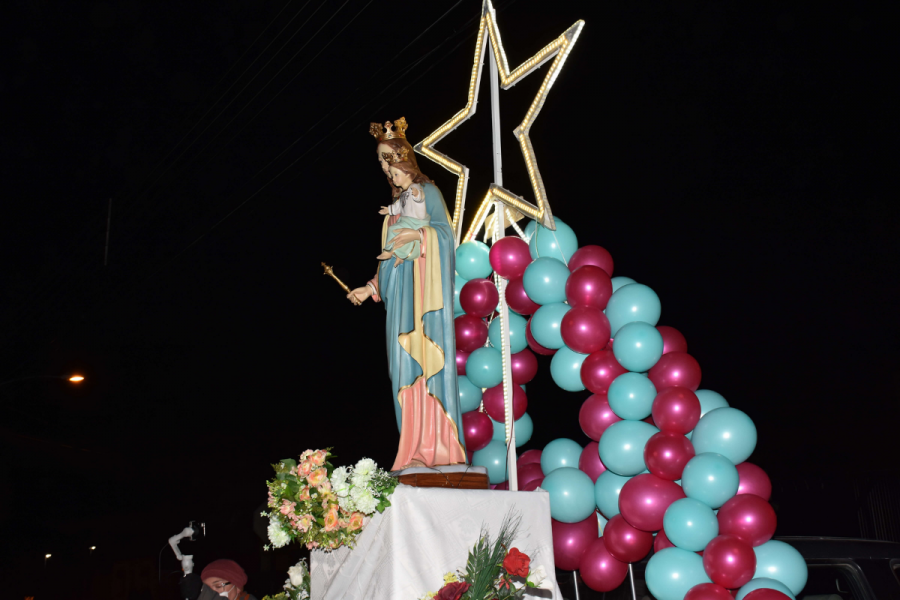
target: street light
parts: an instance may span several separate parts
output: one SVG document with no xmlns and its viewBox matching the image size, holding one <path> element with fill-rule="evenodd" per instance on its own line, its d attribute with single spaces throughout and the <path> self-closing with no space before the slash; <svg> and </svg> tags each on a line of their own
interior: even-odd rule
<svg viewBox="0 0 900 600">
<path fill-rule="evenodd" d="M 80 383 L 84 381 L 85 377 L 79 374 L 73 374 L 68 376 L 62 375 L 40 375 L 24 377 L 10 380 L 0 383 L 0 387 L 13 383 L 35 379 L 59 379 L 66 380 L 72 383 Z"/>
<path fill-rule="evenodd" d="M 75 383 L 79 383 L 85 380 L 84 376 L 76 374 L 68 378 L 68 381 Z"/>
<path fill-rule="evenodd" d="M 46 553 L 48 554 L 45 554 L 44 567 L 44 569 L 46 569 L 47 561 L 52 555 L 50 553 Z"/>
</svg>

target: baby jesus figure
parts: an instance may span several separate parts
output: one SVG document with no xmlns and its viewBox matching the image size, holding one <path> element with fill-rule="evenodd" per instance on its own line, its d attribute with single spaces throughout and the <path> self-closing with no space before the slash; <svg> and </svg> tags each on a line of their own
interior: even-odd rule
<svg viewBox="0 0 900 600">
<path fill-rule="evenodd" d="M 401 160 L 397 161 L 390 153 L 384 153 L 384 159 L 391 164 L 389 172 L 394 185 L 403 190 L 397 200 L 392 205 L 379 209 L 379 214 L 386 215 L 400 215 L 399 219 L 393 224 L 388 227 L 385 246 L 382 253 L 377 256 L 380 261 L 395 257 L 394 268 L 404 260 L 416 259 L 420 257 L 420 240 L 411 241 L 398 247 L 394 246 L 393 239 L 401 229 L 411 229 L 417 231 L 430 224 L 430 218 L 426 210 L 424 189 L 420 183 L 414 183 L 415 179 L 423 177 L 411 162 Z"/>
</svg>

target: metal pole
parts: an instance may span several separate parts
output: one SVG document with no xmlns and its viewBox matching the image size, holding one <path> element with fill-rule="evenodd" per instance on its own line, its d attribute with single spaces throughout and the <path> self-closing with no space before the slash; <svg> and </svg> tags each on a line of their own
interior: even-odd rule
<svg viewBox="0 0 900 600">
<path fill-rule="evenodd" d="M 104 267 L 106 267 L 108 263 L 108 254 L 109 240 L 111 221 L 111 216 L 112 198 L 109 198 L 108 207 L 106 238 L 104 254 Z"/>
<path fill-rule="evenodd" d="M 578 582 L 577 571 L 572 571 L 573 589 L 574 587 L 575 600 L 580 600 L 580 595 L 578 587 Z"/>
<path fill-rule="evenodd" d="M 630 562 L 628 568 L 630 581 L 632 600 L 637 600 L 633 571 L 633 567 Z"/>
</svg>

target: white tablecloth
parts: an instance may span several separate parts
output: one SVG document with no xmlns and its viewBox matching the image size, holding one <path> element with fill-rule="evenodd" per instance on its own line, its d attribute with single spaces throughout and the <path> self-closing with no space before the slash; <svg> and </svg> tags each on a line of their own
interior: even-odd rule
<svg viewBox="0 0 900 600">
<path fill-rule="evenodd" d="M 443 584 L 443 574 L 464 569 L 468 552 L 476 543 L 482 523 L 486 523 L 493 538 L 497 535 L 503 518 L 512 506 L 522 517 L 522 525 L 514 546 L 531 557 L 531 569 L 542 564 L 553 583 L 552 598 L 562 598 L 555 581 L 549 495 L 544 491 L 524 492 L 422 488 L 399 485 L 391 498 L 392 506 L 382 514 L 376 514 L 358 538 L 355 549 L 344 547 L 329 553 L 318 550 L 311 552 L 311 600 L 365 600 L 379 599 L 414 600 L 430 591 L 437 591 Z"/>
</svg>

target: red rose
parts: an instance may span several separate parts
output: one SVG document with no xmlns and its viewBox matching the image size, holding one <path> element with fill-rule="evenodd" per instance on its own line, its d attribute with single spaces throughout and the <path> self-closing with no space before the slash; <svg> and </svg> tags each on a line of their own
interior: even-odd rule
<svg viewBox="0 0 900 600">
<path fill-rule="evenodd" d="M 508 553 L 503 562 L 503 568 L 511 575 L 527 578 L 530 564 L 530 558 L 525 554 L 519 551 L 515 548 L 511 548 Z"/>
<path fill-rule="evenodd" d="M 464 582 L 453 582 L 447 584 L 439 590 L 434 600 L 457 600 L 469 589 L 470 585 Z"/>
</svg>

